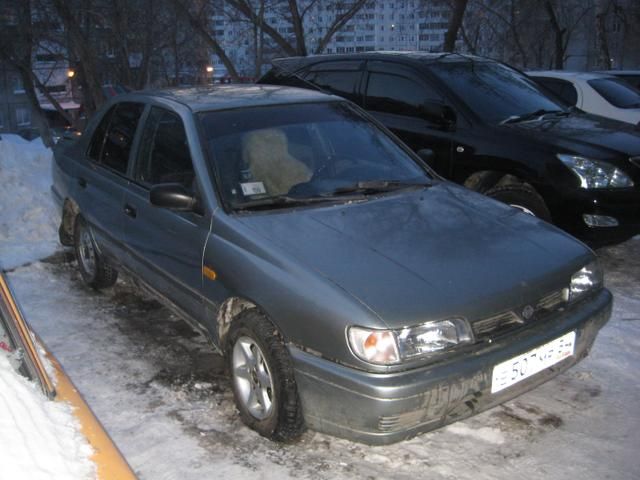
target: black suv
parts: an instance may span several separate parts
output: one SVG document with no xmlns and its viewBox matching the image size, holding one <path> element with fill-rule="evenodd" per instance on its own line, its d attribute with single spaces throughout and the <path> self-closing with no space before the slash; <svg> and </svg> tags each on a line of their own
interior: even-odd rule
<svg viewBox="0 0 640 480">
<path fill-rule="evenodd" d="M 413 52 L 375 52 L 352 55 L 330 55 L 276 59 L 272 69 L 258 82 L 316 88 L 342 96 L 362 106 L 418 153 L 442 176 L 555 223 L 575 235 L 596 244 L 620 241 L 640 233 L 640 132 L 632 126 L 585 113 L 567 105 L 539 87 L 520 71 L 498 62 L 475 56 Z"/>
</svg>

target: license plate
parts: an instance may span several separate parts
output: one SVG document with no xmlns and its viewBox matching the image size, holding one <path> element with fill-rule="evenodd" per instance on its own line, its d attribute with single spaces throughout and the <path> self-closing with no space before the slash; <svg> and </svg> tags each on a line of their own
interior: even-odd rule
<svg viewBox="0 0 640 480">
<path fill-rule="evenodd" d="M 539 372 L 573 355 L 576 333 L 573 331 L 527 352 L 512 358 L 493 367 L 491 393 L 496 393 L 534 375 Z"/>
</svg>

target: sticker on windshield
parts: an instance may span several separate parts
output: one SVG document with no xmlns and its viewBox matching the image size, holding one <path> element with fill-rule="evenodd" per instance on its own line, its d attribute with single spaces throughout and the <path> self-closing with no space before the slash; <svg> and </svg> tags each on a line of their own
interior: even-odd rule
<svg viewBox="0 0 640 480">
<path fill-rule="evenodd" d="M 249 182 L 247 183 L 241 183 L 240 185 L 242 189 L 243 195 L 248 196 L 266 194 L 266 190 L 262 182 Z"/>
</svg>

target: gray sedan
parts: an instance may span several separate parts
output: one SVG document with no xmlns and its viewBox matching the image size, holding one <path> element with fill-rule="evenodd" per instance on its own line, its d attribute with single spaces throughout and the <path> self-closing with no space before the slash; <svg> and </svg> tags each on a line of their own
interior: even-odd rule
<svg viewBox="0 0 640 480">
<path fill-rule="evenodd" d="M 74 247 L 84 283 L 96 289 L 111 287 L 122 269 L 206 336 L 228 360 L 236 404 L 244 422 L 265 437 L 282 441 L 295 439 L 307 428 L 372 444 L 392 443 L 465 417 L 512 398 L 562 372 L 585 356 L 611 312 L 611 294 L 604 287 L 596 255 L 581 243 L 543 221 L 437 178 L 424 162 L 359 108 L 339 98 L 296 88 L 261 86 L 227 86 L 214 89 L 183 89 L 132 93 L 118 97 L 97 113 L 79 140 L 62 140 L 56 149 L 52 189 L 61 211 L 60 242 Z"/>
</svg>

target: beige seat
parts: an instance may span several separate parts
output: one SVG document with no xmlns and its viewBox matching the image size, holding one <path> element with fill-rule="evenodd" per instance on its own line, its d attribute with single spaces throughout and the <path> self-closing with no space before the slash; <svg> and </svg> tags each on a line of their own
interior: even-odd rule
<svg viewBox="0 0 640 480">
<path fill-rule="evenodd" d="M 279 195 L 286 194 L 292 186 L 309 181 L 313 172 L 302 162 L 290 155 L 288 149 L 287 136 L 279 129 L 271 128 L 248 132 L 243 139 L 243 160 L 251 173 L 254 181 L 263 183 L 269 195 Z"/>
</svg>

